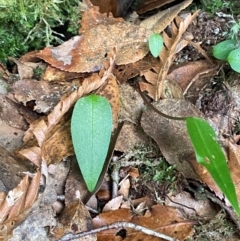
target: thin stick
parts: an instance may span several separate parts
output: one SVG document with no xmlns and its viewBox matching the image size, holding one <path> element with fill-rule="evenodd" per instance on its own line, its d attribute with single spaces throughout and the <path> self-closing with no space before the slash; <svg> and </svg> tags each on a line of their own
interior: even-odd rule
<svg viewBox="0 0 240 241">
<path fill-rule="evenodd" d="M 67 241 L 79 238 L 90 235 L 95 234 L 99 232 L 111 229 L 128 228 L 130 228 L 144 233 L 150 235 L 167 240 L 168 241 L 179 241 L 179 240 L 166 235 L 161 233 L 156 232 L 150 229 L 146 228 L 142 226 L 127 222 L 115 222 L 115 223 L 98 228 L 92 230 L 86 231 L 80 233 L 74 234 L 67 234 L 57 241 Z"/>
</svg>

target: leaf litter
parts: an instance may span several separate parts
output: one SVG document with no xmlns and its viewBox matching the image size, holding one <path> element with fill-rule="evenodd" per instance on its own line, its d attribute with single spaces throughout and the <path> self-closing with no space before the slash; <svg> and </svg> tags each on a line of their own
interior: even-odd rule
<svg viewBox="0 0 240 241">
<path fill-rule="evenodd" d="M 193 115 L 207 118 L 217 131 L 220 139 L 225 142 L 220 129 L 218 116 L 211 117 L 206 116 L 189 101 L 199 104 L 200 90 L 210 81 L 207 79 L 217 74 L 218 64 L 210 62 L 208 56 L 200 46 L 193 43 L 186 33 L 188 26 L 197 18 L 198 12 L 187 15 L 184 19 L 178 16 L 179 12 L 187 7 L 192 1 L 186 0 L 182 4 L 178 4 L 168 10 L 168 18 L 166 10 L 155 17 L 147 18 L 138 26 L 121 18 L 115 18 L 110 14 L 100 13 L 98 8 L 85 1 L 88 5 L 87 10 L 83 13 L 79 35 L 57 47 L 50 47 L 27 54 L 18 60 L 12 59 L 16 64 L 19 81 L 13 80 L 14 76 L 3 67 L 1 68 L 4 84 L 9 87 L 1 93 L 1 113 L 1 125 L 8 130 L 8 142 L 15 142 L 17 138 L 10 133 L 17 133 L 24 140 L 13 147 L 9 146 L 5 140 L 1 140 L 0 171 L 9 178 L 1 178 L 0 207 L 1 240 L 17 240 L 25 235 L 30 239 L 57 240 L 69 232 L 75 233 L 120 221 L 126 221 L 143 226 L 181 240 L 191 237 L 193 232 L 193 226 L 201 218 L 210 219 L 215 216 L 216 211 L 211 202 L 202 203 L 181 191 L 170 194 L 173 202 L 161 201 L 166 205 L 152 203 L 159 203 L 159 195 L 163 195 L 159 184 L 155 184 L 155 196 L 154 201 L 142 193 L 139 197 L 132 194 L 133 190 L 144 190 L 139 181 L 142 177 L 138 170 L 146 161 L 141 159 L 131 162 L 131 157 L 128 166 L 134 173 L 123 172 L 120 161 L 119 177 L 124 180 L 120 186 L 118 196 L 113 199 L 109 196 L 111 190 L 109 183 L 105 189 L 99 189 L 97 196 L 101 199 L 100 190 L 106 190 L 108 198 L 104 211 L 92 219 L 84 204 L 88 201 L 89 209 L 97 210 L 97 199 L 88 192 L 79 170 L 74 163 L 72 143 L 70 133 L 70 121 L 72 108 L 77 99 L 92 92 L 105 96 L 110 102 L 113 111 L 114 129 L 118 128 L 119 119 L 125 119 L 125 126 L 132 126 L 121 132 L 115 149 L 126 154 L 138 144 L 148 143 L 149 137 L 157 143 L 152 145 L 160 150 L 165 159 L 186 177 L 205 183 L 220 199 L 225 198 L 205 170 L 196 163 L 192 147 L 189 143 L 184 125 L 161 117 L 152 110 L 145 107 L 142 99 L 137 109 L 132 113 L 138 93 L 131 86 L 129 90 L 130 98 L 122 91 L 128 88 L 129 79 L 137 78 L 143 91 L 147 91 L 149 96 L 155 100 L 154 106 L 171 115 L 181 116 Z M 162 32 L 166 49 L 160 53 L 160 61 L 152 58 L 148 53 L 147 38 L 155 31 Z M 205 56 L 207 60 L 176 65 L 176 55 L 188 44 L 193 44 L 201 55 Z M 238 187 L 239 178 L 237 172 L 239 154 L 238 146 L 228 142 L 230 152 L 228 159 L 235 186 Z M 126 240 L 140 239 L 145 240 L 161 240 L 133 230 L 126 227 Z M 87 240 L 119 240 L 114 231 L 110 230 L 89 237 Z M 157 1 L 147 1 L 138 11 L 143 12 L 159 7 Z M 193 211 L 188 217 L 182 205 L 188 206 Z M 34 70 L 41 68 L 42 74 L 36 78 Z M 199 209 L 209 207 L 209 213 L 201 213 Z M 111 181 L 107 172 L 103 184 Z M 235 118 L 237 111 L 232 109 L 231 118 Z M 51 227 L 50 233 L 44 230 L 45 225 Z M 125 143 L 131 135 L 133 141 L 129 144 Z M 61 201 L 60 195 L 65 195 L 65 202 Z M 82 202 L 76 194 L 79 189 Z M 136 133 L 142 128 L 141 136 Z M 236 102 L 239 100 L 233 91 Z M 60 214 L 60 218 L 56 218 L 56 213 Z M 229 130 L 224 123 L 225 131 Z M 124 108 L 127 112 L 120 113 Z M 184 196 L 185 203 L 181 203 Z M 41 64 L 40 59 L 46 62 Z M 14 112 L 9 111 L 14 107 Z M 12 128 L 18 128 L 16 132 Z M 212 217 L 206 217 L 211 213 Z"/>
</svg>

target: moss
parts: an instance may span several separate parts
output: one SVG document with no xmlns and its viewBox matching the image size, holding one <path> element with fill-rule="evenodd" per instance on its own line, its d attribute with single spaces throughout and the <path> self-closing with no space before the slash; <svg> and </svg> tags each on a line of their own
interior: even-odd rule
<svg viewBox="0 0 240 241">
<path fill-rule="evenodd" d="M 8 56 L 18 57 L 24 53 L 33 50 L 40 49 L 46 46 L 60 44 L 65 36 L 62 34 L 54 30 L 57 27 L 62 26 L 67 24 L 69 26 L 67 30 L 73 34 L 77 34 L 80 16 L 79 1 L 75 0 L 44 0 L 40 1 L 36 0 L 0 0 L 0 41 L 1 45 L 0 54 L 0 62 L 6 62 Z"/>
</svg>

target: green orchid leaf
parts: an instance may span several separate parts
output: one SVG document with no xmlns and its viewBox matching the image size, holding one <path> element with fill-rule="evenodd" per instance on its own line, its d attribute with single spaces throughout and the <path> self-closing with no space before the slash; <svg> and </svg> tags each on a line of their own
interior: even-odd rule
<svg viewBox="0 0 240 241">
<path fill-rule="evenodd" d="M 233 70 L 239 73 L 240 73 L 240 49 L 238 49 L 240 48 L 236 49 L 230 52 L 230 54 L 228 56 L 227 60 Z"/>
<path fill-rule="evenodd" d="M 100 175 L 107 155 L 111 136 L 112 126 L 112 114 L 111 107 L 107 99 L 103 97 L 93 94 L 88 96 L 81 98 L 77 101 L 74 107 L 71 122 L 71 132 L 74 149 L 78 163 L 80 169 L 89 191 L 92 192 L 97 184 Z"/>
<path fill-rule="evenodd" d="M 158 57 L 163 47 L 163 39 L 161 35 L 155 33 L 153 34 L 149 37 L 149 48 L 152 55 L 156 58 Z"/>
<path fill-rule="evenodd" d="M 211 126 L 204 120 L 199 118 L 192 117 L 188 117 L 186 121 L 187 129 L 189 135 L 195 151 L 197 162 L 205 167 L 211 175 L 214 180 L 226 197 L 238 215 L 240 215 L 240 212 L 236 193 L 235 189 L 230 173 L 225 156 L 218 142 L 217 143 L 217 138 L 215 133 Z"/>
<path fill-rule="evenodd" d="M 230 53 L 232 51 L 237 48 L 238 44 L 238 41 L 236 40 L 226 40 L 219 43 L 213 47 L 213 56 L 218 59 L 223 60 L 227 60 L 228 56 Z"/>
</svg>

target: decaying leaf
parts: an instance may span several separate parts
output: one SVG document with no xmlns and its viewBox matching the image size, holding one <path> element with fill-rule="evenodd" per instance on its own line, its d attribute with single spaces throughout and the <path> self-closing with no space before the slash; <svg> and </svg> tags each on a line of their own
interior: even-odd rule
<svg viewBox="0 0 240 241">
<path fill-rule="evenodd" d="M 100 14 L 97 7 L 93 7 L 84 12 L 82 19 L 82 27 L 80 30 L 80 36 L 75 36 L 70 40 L 57 47 L 53 48 L 48 47 L 38 53 L 37 56 L 56 68 L 71 72 L 95 72 L 100 70 L 103 66 L 103 61 L 107 53 L 111 52 L 114 47 L 116 47 L 116 63 L 117 65 L 135 62 L 144 57 L 148 52 L 147 39 L 151 32 L 139 26 L 123 21 L 123 19 L 115 19 L 111 17 L 107 17 L 106 14 Z"/>
<path fill-rule="evenodd" d="M 198 178 L 191 165 L 188 161 L 190 156 L 194 155 L 194 151 L 186 130 L 186 125 L 184 121 L 172 120 L 161 116 L 151 109 L 149 107 L 143 114 L 141 120 L 141 125 L 146 134 L 147 134 L 156 141 L 162 153 L 168 162 L 172 165 L 176 165 L 176 169 L 182 172 L 185 176 L 189 178 L 198 179 Z M 188 101 L 180 99 L 177 100 L 173 99 L 166 99 L 158 101 L 153 105 L 162 112 L 167 114 L 171 116 L 176 116 L 180 117 L 187 116 L 194 116 L 203 117 L 203 114 L 193 105 Z"/>
<path fill-rule="evenodd" d="M 145 71 L 159 65 L 159 61 L 151 55 L 149 54 L 142 59 L 136 62 L 125 65 L 122 65 L 116 66 L 113 72 L 119 82 L 122 84 L 129 79 L 130 79 L 138 75 L 143 71 Z"/>
<path fill-rule="evenodd" d="M 27 172 L 29 170 L 29 166 L 25 163 L 18 160 L 20 159 L 13 155 L 3 147 L 1 145 L 0 148 L 0 173 L 2 173 L 1 177 L 0 178 L 6 189 L 7 190 L 0 190 L 3 191 L 7 191 L 7 192 L 13 189 L 19 184 L 23 177 L 24 177 L 23 172 Z"/>
<path fill-rule="evenodd" d="M 146 1 L 141 1 L 140 6 L 138 6 L 137 11 L 138 14 L 141 14 L 154 9 L 157 8 L 159 8 L 165 5 L 166 4 L 170 3 L 176 0 L 160 0 L 162 1 L 156 0 L 144 0 Z"/>
<path fill-rule="evenodd" d="M 229 141 L 228 144 L 229 145 L 228 150 L 228 164 L 233 182 L 235 186 L 236 191 L 238 200 L 240 200 L 240 148 L 238 145 L 234 144 Z"/>
<path fill-rule="evenodd" d="M 109 102 L 111 106 L 112 112 L 113 125 L 113 129 L 117 129 L 116 128 L 118 124 L 118 117 L 120 109 L 120 105 L 119 88 L 116 79 L 112 74 L 107 80 L 107 83 L 100 88 L 96 93 L 106 98 Z"/>
<path fill-rule="evenodd" d="M 155 231 L 163 233 L 167 235 L 178 239 L 179 240 L 184 240 L 192 234 L 192 225 L 191 221 L 185 221 L 178 210 L 168 207 L 160 205 L 153 205 L 151 210 L 146 212 L 144 216 L 132 216 L 131 211 L 127 209 L 120 209 L 100 214 L 95 218 L 93 220 L 94 228 L 106 225 L 118 221 L 126 221 L 149 228 Z M 145 234 L 140 232 L 136 232 L 130 229 L 126 229 L 127 233 L 124 240 L 130 241 L 131 240 L 150 240 L 159 241 L 163 239 L 161 239 L 151 236 Z M 115 234 L 117 230 L 107 230 L 109 231 L 100 232 L 98 235 L 98 241 L 108 241 L 119 240 Z M 175 220 L 174 224 L 171 220 Z"/>
<path fill-rule="evenodd" d="M 32 79 L 23 79 L 25 80 L 20 80 L 15 82 L 12 89 L 15 99 L 22 103 L 26 106 L 28 102 L 33 101 L 35 102 L 34 106 L 34 110 L 39 113 L 49 113 L 53 108 L 60 100 L 61 96 L 62 96 L 66 93 L 70 92 L 72 88 L 71 84 L 67 84 L 67 83 L 63 86 L 62 86 L 58 84 L 50 84 L 49 82 L 43 81 L 39 81 Z"/>
<path fill-rule="evenodd" d="M 102 0 L 104 1 L 98 0 L 91 0 L 92 4 L 96 6 L 99 6 L 100 12 L 101 13 L 108 13 L 106 14 L 112 13 L 114 17 L 118 16 L 118 6 L 119 2 L 116 0 Z"/>
<path fill-rule="evenodd" d="M 157 14 L 145 19 L 145 20 L 141 22 L 140 26 L 141 26 L 147 29 L 151 29 L 154 33 L 161 33 L 173 20 L 178 14 L 181 10 L 185 9 L 187 6 L 191 4 L 192 0 L 186 0 L 176 5 L 163 11 L 161 11 Z"/>
<path fill-rule="evenodd" d="M 89 213 L 86 208 L 84 204 L 79 200 L 70 203 L 66 206 L 60 217 L 60 222 L 62 226 L 54 228 L 53 232 L 56 238 L 58 239 L 62 237 L 64 235 L 70 232 L 71 233 L 75 233 L 92 229 L 92 220 Z M 95 235 L 91 235 L 85 238 L 84 239 L 84 240 L 89 241 L 97 240 Z M 79 240 L 81 239 L 76 239 Z"/>
<path fill-rule="evenodd" d="M 17 187 L 7 193 L 9 194 L 6 196 L 4 201 L 0 207 L 0 224 L 5 223 L 7 223 L 10 219 L 12 222 L 12 219 L 18 217 L 19 211 L 20 210 L 17 211 L 16 216 L 15 215 L 15 214 L 10 211 L 14 210 L 19 209 L 23 212 L 24 204 L 23 206 L 24 202 L 25 195 L 29 185 L 28 176 L 26 175 L 22 180 Z M 11 213 L 11 216 L 8 215 Z"/>
<path fill-rule="evenodd" d="M 156 90 L 157 92 L 155 98 L 156 100 L 160 98 L 163 87 L 163 82 L 167 75 L 170 67 L 172 63 L 174 55 L 176 54 L 178 45 L 181 40 L 184 33 L 191 22 L 195 19 L 198 14 L 199 10 L 193 14 L 194 15 L 190 14 L 183 20 L 178 19 L 180 18 L 176 18 L 176 23 L 172 22 L 171 27 L 171 37 L 168 36 L 166 32 L 163 32 L 163 36 L 165 47 L 162 51 L 161 50 L 160 57 L 161 61 L 159 66 L 160 70 L 158 74 L 158 81 L 156 86 Z"/>
</svg>

